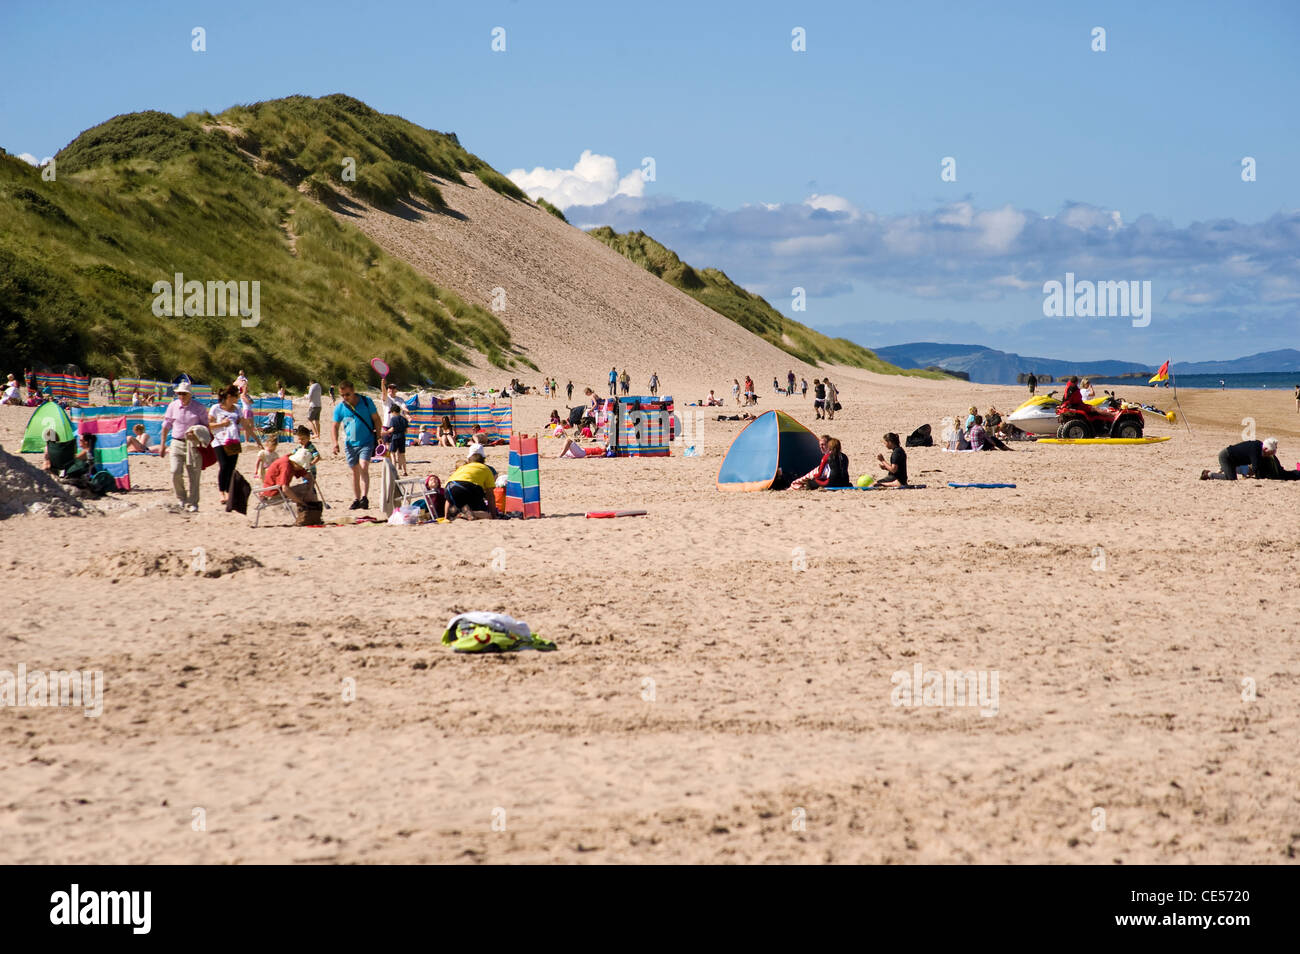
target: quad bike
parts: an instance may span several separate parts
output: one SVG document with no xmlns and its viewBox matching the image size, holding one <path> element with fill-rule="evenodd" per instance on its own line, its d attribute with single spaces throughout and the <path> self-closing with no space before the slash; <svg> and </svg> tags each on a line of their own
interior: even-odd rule
<svg viewBox="0 0 1300 954">
<path fill-rule="evenodd" d="M 1061 404 L 1057 409 L 1057 438 L 1072 440 L 1106 437 L 1133 439 L 1142 437 L 1145 424 L 1142 408 L 1118 400 L 1111 391 L 1101 402 Z"/>
</svg>

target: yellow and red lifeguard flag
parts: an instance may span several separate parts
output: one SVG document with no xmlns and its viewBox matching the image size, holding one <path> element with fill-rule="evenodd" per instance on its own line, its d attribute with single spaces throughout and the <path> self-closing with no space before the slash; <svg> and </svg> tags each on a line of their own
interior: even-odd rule
<svg viewBox="0 0 1300 954">
<path fill-rule="evenodd" d="M 1154 376 L 1149 379 L 1149 384 L 1167 381 L 1169 376 L 1169 366 L 1170 362 L 1168 359 L 1159 369 Z"/>
</svg>

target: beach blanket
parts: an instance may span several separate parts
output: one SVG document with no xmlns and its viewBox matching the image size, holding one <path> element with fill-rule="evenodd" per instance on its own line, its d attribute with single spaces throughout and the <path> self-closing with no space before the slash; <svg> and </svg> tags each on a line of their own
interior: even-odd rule
<svg viewBox="0 0 1300 954">
<path fill-rule="evenodd" d="M 536 437 L 527 438 L 517 434 L 511 437 L 508 464 L 505 513 L 521 513 L 524 518 L 541 518 L 538 442 Z"/>
<path fill-rule="evenodd" d="M 67 374 L 57 374 L 49 372 L 35 372 L 38 390 L 43 393 L 48 389 L 52 398 L 61 403 L 85 406 L 90 404 L 89 393 L 90 378 Z"/>
<path fill-rule="evenodd" d="M 504 614 L 485 612 L 469 612 L 453 617 L 447 625 L 441 639 L 443 645 L 450 645 L 454 652 L 463 653 L 498 652 L 532 649 L 551 652 L 557 648 L 555 643 L 541 638 L 532 632 L 528 624 Z"/>
<path fill-rule="evenodd" d="M 78 434 L 92 434 L 96 436 L 96 445 L 94 455 L 96 468 L 110 474 L 117 489 L 125 491 L 131 488 L 126 440 L 128 432 L 126 419 L 119 408 L 111 407 L 95 408 L 72 408 L 70 416 L 77 428 Z"/>
</svg>

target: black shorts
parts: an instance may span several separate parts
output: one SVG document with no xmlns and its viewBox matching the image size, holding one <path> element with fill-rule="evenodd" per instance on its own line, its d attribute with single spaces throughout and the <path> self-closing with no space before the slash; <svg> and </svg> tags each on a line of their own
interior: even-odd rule
<svg viewBox="0 0 1300 954">
<path fill-rule="evenodd" d="M 489 510 L 483 488 L 476 484 L 464 481 L 451 481 L 446 486 L 447 499 L 457 508 L 478 511 L 484 511 Z"/>
<path fill-rule="evenodd" d="M 389 444 L 389 448 L 392 452 L 405 454 L 407 442 L 405 437 L 401 438 L 392 438 Z"/>
</svg>

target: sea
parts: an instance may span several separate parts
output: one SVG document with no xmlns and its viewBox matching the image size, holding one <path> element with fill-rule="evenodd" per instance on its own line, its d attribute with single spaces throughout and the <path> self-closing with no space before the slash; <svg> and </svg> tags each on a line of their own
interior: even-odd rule
<svg viewBox="0 0 1300 954">
<path fill-rule="evenodd" d="M 1265 373 L 1211 374 L 1176 374 L 1171 379 L 1171 384 L 1181 388 L 1273 390 L 1293 391 L 1300 383 L 1300 372 L 1271 372 Z M 1120 386 L 1127 388 L 1139 387 L 1154 390 L 1147 382 L 1148 378 L 1094 377 L 1089 378 L 1095 385 Z"/>
</svg>

